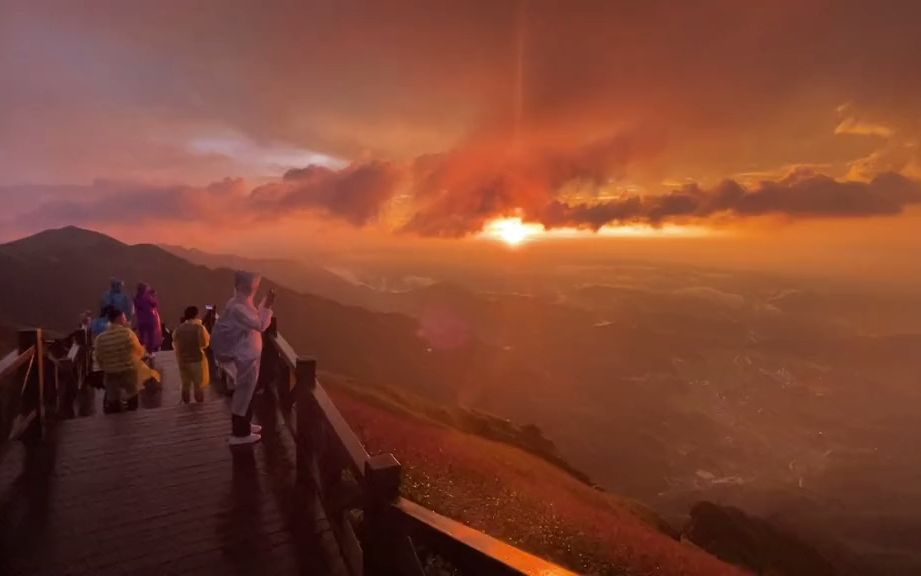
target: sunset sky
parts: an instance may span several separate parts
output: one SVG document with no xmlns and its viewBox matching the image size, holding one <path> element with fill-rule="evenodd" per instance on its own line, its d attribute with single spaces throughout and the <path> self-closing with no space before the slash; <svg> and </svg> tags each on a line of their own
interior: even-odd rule
<svg viewBox="0 0 921 576">
<path fill-rule="evenodd" d="M 0 0 L 0 196 L 6 206 L 0 221 L 3 239 L 63 223 L 84 225 L 135 239 L 198 244 L 213 249 L 247 246 L 338 246 L 458 242 L 495 228 L 495 219 L 517 218 L 539 230 L 562 230 L 584 249 L 630 235 L 671 236 L 676 246 L 706 235 L 778 258 L 790 249 L 842 259 L 842 250 L 891 266 L 921 247 L 918 212 L 921 198 L 921 4 L 912 1 L 632 2 L 579 0 L 204 2 L 41 2 Z"/>
</svg>

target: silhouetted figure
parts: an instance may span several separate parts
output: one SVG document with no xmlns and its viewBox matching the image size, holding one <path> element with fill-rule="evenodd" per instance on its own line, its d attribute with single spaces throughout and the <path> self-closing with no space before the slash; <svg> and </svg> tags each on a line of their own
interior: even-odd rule
<svg viewBox="0 0 921 576">
<path fill-rule="evenodd" d="M 217 313 L 213 305 L 206 305 L 204 318 L 203 319 L 203 324 L 208 331 L 212 331 L 215 324 L 217 320 Z"/>
<path fill-rule="evenodd" d="M 107 305 L 102 307 L 100 314 L 91 321 L 89 328 L 91 343 L 96 341 L 94 340 L 108 328 L 110 324 L 109 317 L 110 313 L 115 309 L 111 306 Z"/>
<path fill-rule="evenodd" d="M 162 325 L 159 310 L 159 300 L 156 292 L 147 283 L 140 283 L 137 288 L 137 292 L 134 302 L 137 318 L 137 329 L 140 340 L 149 355 L 153 355 L 160 349 L 162 342 Z"/>
<path fill-rule="evenodd" d="M 92 345 L 92 361 L 91 370 L 89 375 L 88 382 L 93 388 L 102 389 L 104 386 L 102 370 L 98 362 L 95 347 L 95 342 L 98 336 L 107 330 L 110 326 L 109 316 L 116 309 L 109 305 L 107 305 L 102 308 L 100 315 L 92 320 L 89 327 L 90 344 Z"/>
<path fill-rule="evenodd" d="M 275 292 L 270 290 L 258 307 L 254 304 L 254 298 L 261 282 L 261 276 L 245 272 L 238 272 L 235 276 L 235 295 L 227 304 L 223 314 L 215 325 L 212 340 L 212 348 L 215 358 L 233 377 L 235 384 L 231 405 L 232 417 L 232 434 L 229 442 L 232 446 L 259 442 L 261 427 L 251 424 L 252 411 L 251 407 L 259 373 L 262 348 L 262 333 L 271 323 Z"/>
<path fill-rule="evenodd" d="M 124 282 L 115 278 L 111 278 L 110 290 L 105 293 L 102 298 L 101 307 L 111 306 L 125 314 L 129 326 L 134 322 L 134 304 L 124 289 Z"/>
<path fill-rule="evenodd" d="M 218 317 L 217 311 L 213 305 L 206 305 L 203 320 L 203 324 L 206 330 L 211 334 Z M 205 356 L 209 363 L 210 375 L 211 380 L 220 379 L 221 375 L 217 363 L 214 359 L 213 351 L 210 345 L 205 351 Z M 230 396 L 229 389 L 225 388 L 225 393 Z"/>
<path fill-rule="evenodd" d="M 79 326 L 80 330 L 88 331 L 91 324 L 94 319 L 93 313 L 91 310 L 87 310 L 82 314 Z"/>
<path fill-rule="evenodd" d="M 130 329 L 127 318 L 121 310 L 111 309 L 109 315 L 110 326 L 96 338 L 95 345 L 96 359 L 103 373 L 105 391 L 104 412 L 109 413 L 121 411 L 121 400 L 123 391 L 127 399 L 127 409 L 136 410 L 138 406 L 138 385 L 139 375 L 137 366 L 144 354 L 144 349 L 134 332 Z"/>
<path fill-rule="evenodd" d="M 182 318 L 182 322 L 175 330 L 173 334 L 173 342 L 180 372 L 182 402 L 188 404 L 190 400 L 190 394 L 193 389 L 195 400 L 200 403 L 204 401 L 204 389 L 210 383 L 210 370 L 204 351 L 210 344 L 210 336 L 199 317 L 198 307 L 190 306 L 185 311 Z"/>
<path fill-rule="evenodd" d="M 173 341 L 174 337 L 173 331 L 169 329 L 165 323 L 161 323 L 162 342 L 160 349 L 162 351 L 169 351 L 174 349 Z"/>
</svg>

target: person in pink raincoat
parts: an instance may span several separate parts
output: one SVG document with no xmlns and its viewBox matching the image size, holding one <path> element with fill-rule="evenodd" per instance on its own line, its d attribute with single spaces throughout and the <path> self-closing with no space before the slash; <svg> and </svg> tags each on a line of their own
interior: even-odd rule
<svg viewBox="0 0 921 576">
<path fill-rule="evenodd" d="M 137 292 L 134 301 L 136 322 L 139 339 L 146 350 L 148 355 L 152 355 L 161 348 L 162 340 L 162 326 L 159 311 L 159 300 L 156 292 L 147 283 L 140 283 L 137 288 Z"/>
</svg>

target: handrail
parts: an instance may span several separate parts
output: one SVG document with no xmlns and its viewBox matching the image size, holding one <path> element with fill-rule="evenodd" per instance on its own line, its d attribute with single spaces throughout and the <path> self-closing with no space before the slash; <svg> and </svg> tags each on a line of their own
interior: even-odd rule
<svg viewBox="0 0 921 576">
<path fill-rule="evenodd" d="M 455 556 L 463 557 L 462 564 L 470 564 L 475 573 L 504 574 L 530 574 L 544 576 L 575 576 L 575 573 L 528 553 L 459 522 L 439 514 L 405 498 L 400 498 L 392 506 L 409 524 L 408 531 L 436 548 L 446 547 L 454 549 Z"/>
<path fill-rule="evenodd" d="M 74 362 L 77 358 L 81 350 L 81 346 L 77 342 L 73 342 L 65 358 L 70 362 Z"/>
<path fill-rule="evenodd" d="M 281 334 L 275 334 L 270 336 L 278 351 L 280 356 L 292 370 L 296 368 L 298 357 L 293 348 Z"/>
<path fill-rule="evenodd" d="M 28 355 L 28 361 L 24 367 L 24 374 L 22 378 L 22 385 L 19 393 L 20 399 L 19 412 L 15 417 L 11 425 L 8 439 L 17 440 L 25 437 L 30 429 L 37 431 L 38 438 L 40 437 L 43 412 L 42 399 L 42 379 L 39 372 L 40 368 L 32 372 L 36 365 L 36 356 L 34 352 Z M 38 395 L 39 401 L 26 401 Z M 39 379 L 33 378 L 33 373 L 39 374 Z M 39 358 L 39 366 L 43 359 Z M 31 427 L 37 422 L 36 428 Z"/>
<path fill-rule="evenodd" d="M 511 575 L 572 576 L 573 572 L 526 552 L 399 496 L 402 466 L 390 453 L 371 457 L 316 377 L 316 361 L 298 356 L 294 349 L 278 332 L 275 320 L 264 335 L 263 367 L 260 384 L 275 393 L 283 421 L 295 438 L 297 482 L 315 492 L 338 544 L 348 572 L 353 576 L 420 576 L 424 574 L 415 542 L 424 544 L 426 552 L 435 553 L 470 574 L 489 576 Z M 361 511 L 359 522 L 352 511 Z"/>
<path fill-rule="evenodd" d="M 350 470 L 357 478 L 362 478 L 370 456 L 365 449 L 357 435 L 348 424 L 322 386 L 317 382 L 313 393 L 315 400 L 323 415 L 331 431 L 331 439 L 339 444 L 341 450 L 349 455 L 348 463 Z"/>
<path fill-rule="evenodd" d="M 45 353 L 41 329 L 21 330 L 18 334 L 18 349 L 7 355 L 2 362 L 3 368 L 0 372 L 2 378 L 14 377 L 14 385 L 5 391 L 12 410 L 7 414 L 11 419 L 3 422 L 3 437 L 0 441 L 13 440 L 28 440 L 41 438 L 44 432 L 45 414 L 44 403 L 45 373 L 44 369 Z"/>
<path fill-rule="evenodd" d="M 0 361 L 0 379 L 4 379 L 26 362 L 30 360 L 34 354 L 35 350 L 34 345 L 22 352 L 16 350 L 12 351 Z"/>
<path fill-rule="evenodd" d="M 7 389 L 0 382 L 0 388 L 7 397 L 8 419 L 2 423 L 4 437 L 0 438 L 0 444 L 8 438 L 25 440 L 42 439 L 48 424 L 46 409 L 51 409 L 56 418 L 73 417 L 77 388 L 85 381 L 90 365 L 87 350 L 87 335 L 85 329 L 80 329 L 60 340 L 44 340 L 41 329 L 20 330 L 18 337 L 18 349 L 9 353 L 0 360 L 0 381 L 15 377 L 16 387 Z M 67 350 L 65 356 L 58 356 L 63 350 Z"/>
</svg>

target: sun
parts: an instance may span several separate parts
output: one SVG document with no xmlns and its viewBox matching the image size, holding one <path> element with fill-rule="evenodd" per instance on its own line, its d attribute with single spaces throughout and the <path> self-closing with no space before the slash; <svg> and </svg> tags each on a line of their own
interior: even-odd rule
<svg viewBox="0 0 921 576">
<path fill-rule="evenodd" d="M 512 217 L 493 220 L 484 227 L 484 235 L 501 241 L 512 247 L 520 245 L 534 236 L 543 232 L 545 228 L 539 224 L 525 223 L 518 217 Z"/>
</svg>

